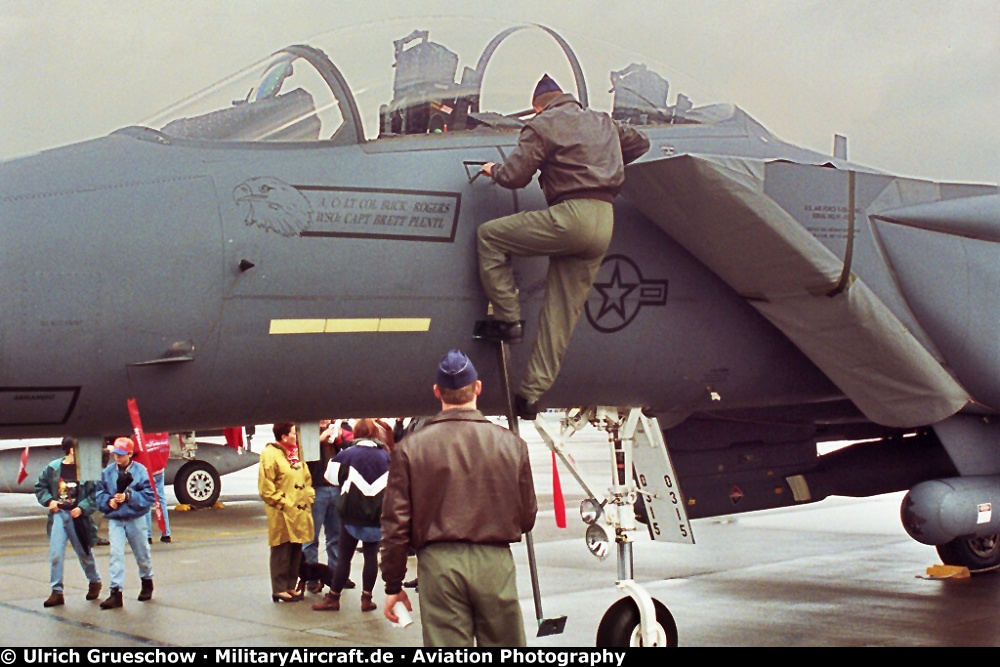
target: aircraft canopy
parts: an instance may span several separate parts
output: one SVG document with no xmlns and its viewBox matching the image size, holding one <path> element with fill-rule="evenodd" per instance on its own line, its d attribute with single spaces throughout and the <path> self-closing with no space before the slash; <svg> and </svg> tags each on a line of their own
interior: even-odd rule
<svg viewBox="0 0 1000 667">
<path fill-rule="evenodd" d="M 687 94 L 673 91 L 664 75 L 668 68 L 643 56 L 585 38 L 574 38 L 574 44 L 545 26 L 529 25 L 502 28 L 479 19 L 442 19 L 429 29 L 402 28 L 402 20 L 327 33 L 311 40 L 311 45 L 290 46 L 140 123 L 171 138 L 204 141 L 247 142 L 329 142 L 345 145 L 418 134 L 439 134 L 476 131 L 516 131 L 530 113 L 530 95 L 540 75 L 548 74 L 583 103 L 635 124 L 698 124 L 715 122 L 732 116 L 736 109 L 729 104 L 695 108 Z"/>
</svg>

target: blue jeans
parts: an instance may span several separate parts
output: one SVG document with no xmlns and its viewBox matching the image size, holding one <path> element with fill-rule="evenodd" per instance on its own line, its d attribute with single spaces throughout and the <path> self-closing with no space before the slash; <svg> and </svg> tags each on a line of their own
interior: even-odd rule
<svg viewBox="0 0 1000 667">
<path fill-rule="evenodd" d="M 50 571 L 51 587 L 52 591 L 63 592 L 64 561 L 67 542 L 71 545 L 79 560 L 89 583 L 99 583 L 101 579 L 97 569 L 93 553 L 85 553 L 77 535 L 72 518 L 68 511 L 62 510 L 53 515 L 53 522 L 51 532 L 49 554 L 51 566 Z"/>
<path fill-rule="evenodd" d="M 164 535 L 170 536 L 169 513 L 167 507 L 167 502 L 165 497 L 164 480 L 164 474 L 162 473 L 154 476 L 155 487 L 157 496 L 161 504 L 164 521 Z M 146 519 L 147 533 L 147 538 L 152 540 L 152 526 L 155 512 L 152 507 Z"/>
<path fill-rule="evenodd" d="M 314 540 L 303 546 L 303 557 L 306 562 L 318 562 L 318 547 L 321 528 L 325 533 L 326 541 L 327 565 L 335 570 L 338 559 L 338 538 L 340 531 L 340 519 L 337 508 L 340 491 L 340 486 L 319 486 L 315 488 L 316 494 L 312 510 L 312 514 L 314 525 Z"/>
<path fill-rule="evenodd" d="M 109 518 L 108 523 L 110 550 L 109 575 L 112 590 L 123 588 L 125 576 L 125 542 L 128 541 L 138 566 L 140 579 L 149 579 L 153 577 L 153 571 L 151 563 L 150 552 L 145 532 L 144 518 L 141 516 L 128 520 Z"/>
</svg>

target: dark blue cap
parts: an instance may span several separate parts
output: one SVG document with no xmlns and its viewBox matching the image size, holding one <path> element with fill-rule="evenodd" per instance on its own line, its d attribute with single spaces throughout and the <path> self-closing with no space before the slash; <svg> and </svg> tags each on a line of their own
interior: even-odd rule
<svg viewBox="0 0 1000 667">
<path fill-rule="evenodd" d="M 479 376 L 470 359 L 458 349 L 452 349 L 442 358 L 438 368 L 436 383 L 438 387 L 449 389 L 459 389 L 475 382 Z"/>
<path fill-rule="evenodd" d="M 552 92 L 563 92 L 559 85 L 545 73 L 536 85 L 532 98 L 533 100 L 544 94 Z"/>
</svg>

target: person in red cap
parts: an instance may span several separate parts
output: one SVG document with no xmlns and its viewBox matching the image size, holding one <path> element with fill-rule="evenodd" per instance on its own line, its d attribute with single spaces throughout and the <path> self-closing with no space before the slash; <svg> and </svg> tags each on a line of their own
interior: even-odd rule
<svg viewBox="0 0 1000 667">
<path fill-rule="evenodd" d="M 477 232 L 481 284 L 493 308 L 493 316 L 482 337 L 515 344 L 523 339 L 523 325 L 510 256 L 549 256 L 549 264 L 544 301 L 540 315 L 538 331 L 525 374 L 515 397 L 515 407 L 520 418 L 535 419 L 538 399 L 554 384 L 571 336 L 611 240 L 613 225 L 613 202 L 625 181 L 624 166 L 649 150 L 649 140 L 637 130 L 613 120 L 608 114 L 584 108 L 574 96 L 566 93 L 546 74 L 539 81 L 533 93 L 532 107 L 536 114 L 521 130 L 517 146 L 502 164 L 487 162 L 481 171 L 505 188 L 516 189 L 526 187 L 540 170 L 539 182 L 549 208 L 539 211 L 525 211 L 484 223 Z"/>
<path fill-rule="evenodd" d="M 154 501 L 153 491 L 147 470 L 142 464 L 134 461 L 135 443 L 127 437 L 119 437 L 114 442 L 111 453 L 114 461 L 104 469 L 98 482 L 96 496 L 98 508 L 103 512 L 108 520 L 108 532 L 110 543 L 109 577 L 111 589 L 109 597 L 99 605 L 103 610 L 123 607 L 123 589 L 125 577 L 124 553 L 126 540 L 130 546 L 138 566 L 141 584 L 138 601 L 149 601 L 153 596 L 153 572 L 148 541 L 146 535 L 146 518 Z"/>
<path fill-rule="evenodd" d="M 526 442 L 512 432 L 489 421 L 476 407 L 483 385 L 471 360 L 459 350 L 450 350 L 439 363 L 433 391 L 443 410 L 398 443 L 391 457 L 381 516 L 382 549 L 381 565 L 385 591 L 384 616 L 393 623 L 398 622 L 397 601 L 411 612 L 412 607 L 403 585 L 410 548 L 416 551 L 420 580 L 420 613 L 424 646 L 524 646 L 526 641 L 516 584 L 516 572 L 510 545 L 535 526 L 537 504 Z"/>
</svg>

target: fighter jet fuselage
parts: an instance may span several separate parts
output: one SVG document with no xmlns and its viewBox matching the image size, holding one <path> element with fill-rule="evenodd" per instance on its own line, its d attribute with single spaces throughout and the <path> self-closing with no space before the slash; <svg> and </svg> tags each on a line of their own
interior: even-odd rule
<svg viewBox="0 0 1000 667">
<path fill-rule="evenodd" d="M 142 130 L 125 130 L 111 136 L 3 165 L 4 277 L 5 330 L 2 437 L 51 435 L 54 431 L 113 432 L 126 426 L 125 398 L 136 396 L 150 429 L 307 419 L 323 414 L 421 414 L 433 409 L 433 374 L 419 366 L 450 347 L 464 347 L 490 365 L 491 347 L 471 340 L 473 323 L 488 311 L 478 283 L 475 231 L 482 221 L 545 204 L 537 187 L 513 193 L 479 180 L 470 183 L 462 162 L 497 160 L 516 143 L 516 132 L 491 132 L 485 136 L 401 137 L 370 146 L 329 147 L 164 145 Z M 777 404 L 830 399 L 838 393 L 809 362 L 736 295 L 624 201 L 617 202 L 615 239 L 550 401 L 554 404 L 631 404 L 698 409 L 711 406 L 710 384 L 733 406 L 757 404 L 762 393 Z M 544 287 L 545 260 L 519 262 L 518 279 L 531 334 Z M 690 132 L 651 131 L 653 155 L 698 137 Z M 484 408 L 500 410 L 496 381 L 487 381 Z M 515 364 L 523 364 L 526 346 L 516 349 Z"/>
</svg>

